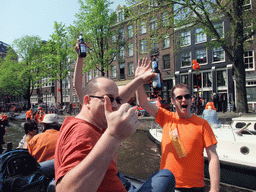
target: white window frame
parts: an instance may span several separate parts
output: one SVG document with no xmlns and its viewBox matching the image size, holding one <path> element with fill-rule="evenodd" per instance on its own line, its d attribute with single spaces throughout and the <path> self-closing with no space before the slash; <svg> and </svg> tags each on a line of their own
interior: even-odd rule
<svg viewBox="0 0 256 192">
<path fill-rule="evenodd" d="M 165 35 L 164 37 L 163 44 L 163 48 L 169 48 L 170 46 L 170 36 L 169 35 Z"/>
<path fill-rule="evenodd" d="M 199 49 L 195 50 L 195 56 L 197 61 L 200 65 L 203 64 L 207 64 L 208 58 L 207 53 L 207 49 L 205 48 L 201 48 L 203 49 Z M 199 58 L 200 59 L 204 59 L 203 58 L 199 56 L 205 56 L 205 62 L 200 62 Z"/>
<path fill-rule="evenodd" d="M 128 56 L 130 56 L 128 57 L 133 56 L 133 43 L 132 43 L 128 45 Z"/>
<path fill-rule="evenodd" d="M 253 50 L 249 50 L 245 52 L 244 57 L 244 62 L 246 71 L 250 71 L 255 70 L 255 61 L 254 52 Z M 250 52 L 252 54 L 246 54 Z M 248 67 L 251 65 L 252 65 L 252 67 Z"/>
<path fill-rule="evenodd" d="M 181 67 L 183 68 L 187 67 L 191 67 L 191 57 L 192 59 L 191 55 L 191 51 L 187 51 L 189 52 L 183 52 L 181 55 Z M 188 63 L 188 65 L 183 65 L 183 61 Z M 183 58 L 186 58 L 184 61 Z"/>
<path fill-rule="evenodd" d="M 201 31 L 203 31 L 203 29 L 201 28 L 196 28 L 195 31 L 195 44 L 202 43 L 202 42 L 206 42 L 207 40 L 207 35 Z"/>
<path fill-rule="evenodd" d="M 146 23 L 144 20 L 142 23 L 141 21 L 140 28 L 140 34 L 144 34 L 147 33 L 147 28 Z"/>
<path fill-rule="evenodd" d="M 191 45 L 191 32 L 189 29 L 188 31 L 184 31 L 180 33 L 181 45 L 183 47 Z"/>
<path fill-rule="evenodd" d="M 221 48 L 223 47 L 218 47 L 220 48 L 213 48 L 212 53 L 212 63 L 217 63 L 226 61 L 225 60 L 225 51 Z M 214 61 L 214 55 L 216 51 L 217 55 L 223 55 L 223 59 L 218 61 Z M 220 52 L 222 53 L 219 53 Z"/>
<path fill-rule="evenodd" d="M 129 63 L 128 64 L 128 76 L 130 76 L 134 75 L 134 64 L 135 63 L 131 62 Z"/>
<path fill-rule="evenodd" d="M 116 65 L 112 65 L 114 66 L 111 66 L 111 76 L 112 78 L 116 78 L 117 74 L 117 72 Z"/>
<path fill-rule="evenodd" d="M 128 34 L 128 38 L 132 38 L 133 36 L 133 25 L 129 25 L 127 28 Z"/>
<path fill-rule="evenodd" d="M 146 53 L 147 51 L 147 41 L 144 39 L 143 38 L 140 42 L 140 49 L 141 53 Z"/>
</svg>

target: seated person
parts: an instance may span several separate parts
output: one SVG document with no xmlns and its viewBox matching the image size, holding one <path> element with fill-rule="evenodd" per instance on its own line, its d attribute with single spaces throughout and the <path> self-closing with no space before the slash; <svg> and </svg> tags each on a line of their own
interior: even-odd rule
<svg viewBox="0 0 256 192">
<path fill-rule="evenodd" d="M 202 115 L 203 119 L 207 120 L 210 125 L 212 128 L 216 128 L 220 127 L 220 125 L 218 121 L 218 115 L 216 111 L 216 107 L 215 109 L 213 102 L 208 102 L 206 105 L 205 110 L 204 110 Z"/>
<path fill-rule="evenodd" d="M 33 137 L 28 144 L 27 148 L 29 152 L 39 163 L 45 161 L 50 160 L 54 158 L 56 144 L 59 133 L 60 125 L 58 122 L 58 119 L 56 114 L 46 114 L 41 122 L 43 129 L 42 133 L 39 134 Z"/>
<path fill-rule="evenodd" d="M 27 144 L 38 132 L 38 127 L 36 121 L 32 120 L 27 120 L 29 121 L 26 121 L 23 128 L 24 128 L 25 134 L 22 139 L 19 143 L 18 148 L 28 149 L 27 148 Z"/>
</svg>

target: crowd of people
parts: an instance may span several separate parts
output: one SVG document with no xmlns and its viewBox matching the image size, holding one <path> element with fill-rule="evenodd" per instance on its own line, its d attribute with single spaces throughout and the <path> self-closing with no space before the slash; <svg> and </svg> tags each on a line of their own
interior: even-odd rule
<svg viewBox="0 0 256 192">
<path fill-rule="evenodd" d="M 204 162 L 203 151 L 206 150 L 209 162 L 210 186 L 210 192 L 219 192 L 220 172 L 219 160 L 216 150 L 217 141 L 208 121 L 191 113 L 192 99 L 187 86 L 183 84 L 175 85 L 171 91 L 171 101 L 177 112 L 172 112 L 153 104 L 148 101 L 143 85 L 152 81 L 156 74 L 151 71 L 151 61 L 145 58 L 138 61 L 138 65 L 135 71 L 135 79 L 125 86 L 119 88 L 112 79 L 104 77 L 95 78 L 86 83 L 83 89 L 82 84 L 82 71 L 84 58 L 78 56 L 76 63 L 74 75 L 74 84 L 81 107 L 79 114 L 75 116 L 67 116 L 61 126 L 58 122 L 58 116 L 54 114 L 46 114 L 39 108 L 37 112 L 28 111 L 24 128 L 25 134 L 19 147 L 27 148 L 30 154 L 44 167 L 53 169 L 54 177 L 49 186 L 48 191 L 111 191 L 126 192 L 147 191 L 158 192 L 164 191 L 187 192 L 204 192 Z M 137 103 L 150 114 L 163 129 L 162 150 L 160 169 L 155 173 L 137 189 L 119 171 L 117 167 L 117 150 L 124 140 L 132 135 L 140 125 L 136 111 L 127 103 L 129 99 L 136 91 Z M 79 43 L 74 48 L 79 56 Z M 38 125 L 43 126 L 42 131 L 38 130 Z"/>
</svg>

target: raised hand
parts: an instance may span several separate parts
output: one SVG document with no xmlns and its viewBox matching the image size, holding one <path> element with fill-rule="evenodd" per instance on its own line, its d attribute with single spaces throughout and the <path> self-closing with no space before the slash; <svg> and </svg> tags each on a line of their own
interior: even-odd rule
<svg viewBox="0 0 256 192">
<path fill-rule="evenodd" d="M 135 77 L 139 77 L 143 79 L 144 84 L 151 82 L 152 80 L 157 74 L 152 72 L 151 63 L 151 61 L 149 61 L 149 63 L 147 58 L 143 58 L 143 59 L 138 61 L 138 65 L 135 72 Z"/>
</svg>

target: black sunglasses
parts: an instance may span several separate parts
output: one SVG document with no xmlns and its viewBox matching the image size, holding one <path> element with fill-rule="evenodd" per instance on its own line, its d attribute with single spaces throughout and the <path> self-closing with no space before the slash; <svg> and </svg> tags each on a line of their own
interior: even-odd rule
<svg viewBox="0 0 256 192">
<path fill-rule="evenodd" d="M 107 95 L 112 103 L 113 102 L 114 102 L 115 99 L 118 104 L 122 104 L 122 99 L 118 97 L 116 98 L 115 98 L 112 96 Z M 100 96 L 95 96 L 89 95 L 89 97 L 101 99 L 104 99 L 104 97 Z"/>
<path fill-rule="evenodd" d="M 191 99 L 191 95 L 189 94 L 187 94 L 183 96 L 181 95 L 177 96 L 176 99 L 177 100 L 182 100 L 183 98 L 183 97 L 187 100 Z"/>
</svg>

